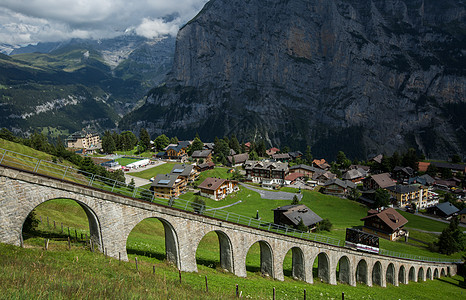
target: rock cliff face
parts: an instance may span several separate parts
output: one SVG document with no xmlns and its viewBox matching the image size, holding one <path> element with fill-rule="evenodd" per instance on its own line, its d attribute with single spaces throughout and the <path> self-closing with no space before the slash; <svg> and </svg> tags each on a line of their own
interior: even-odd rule
<svg viewBox="0 0 466 300">
<path fill-rule="evenodd" d="M 414 146 L 429 157 L 447 157 L 453 153 L 466 153 L 466 46 L 466 2 L 462 0 L 274 0 L 251 1 L 247 0 L 211 0 L 198 15 L 179 31 L 173 68 L 165 84 L 150 91 L 144 106 L 122 120 L 120 127 L 146 126 L 155 134 L 164 133 L 182 138 L 192 137 L 197 131 L 204 140 L 234 133 L 245 140 L 263 138 L 275 145 L 303 149 L 306 144 L 312 145 L 314 155 L 331 157 L 339 150 L 344 150 L 349 157 L 362 157 L 382 151 L 388 154 Z"/>
</svg>

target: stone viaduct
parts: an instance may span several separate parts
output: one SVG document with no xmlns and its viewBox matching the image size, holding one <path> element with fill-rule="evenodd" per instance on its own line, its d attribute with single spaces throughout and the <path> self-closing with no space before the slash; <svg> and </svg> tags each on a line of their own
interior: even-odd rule
<svg viewBox="0 0 466 300">
<path fill-rule="evenodd" d="M 341 282 L 351 285 L 361 282 L 369 286 L 376 284 L 385 287 L 388 283 L 397 286 L 401 283 L 406 284 L 410 281 L 423 281 L 450 274 L 456 274 L 457 268 L 455 264 L 431 263 L 396 258 L 360 252 L 343 247 L 338 247 L 245 226 L 216 219 L 139 200 L 49 177 L 0 165 L 0 242 L 19 246 L 22 241 L 22 226 L 29 213 L 40 204 L 52 199 L 61 198 L 71 199 L 79 203 L 87 214 L 91 238 L 101 251 L 107 251 L 108 256 L 127 260 L 126 241 L 131 231 L 138 223 L 147 218 L 157 218 L 162 222 L 165 232 L 166 255 L 168 260 L 174 263 L 181 271 L 192 272 L 197 271 L 196 252 L 198 244 L 207 233 L 214 231 L 218 236 L 220 247 L 220 263 L 223 268 L 240 277 L 246 277 L 246 256 L 251 246 L 257 242 L 260 244 L 260 259 L 261 271 L 278 280 L 284 280 L 283 267 L 283 260 L 288 251 L 292 249 L 292 276 L 309 283 L 313 283 L 313 264 L 317 260 L 319 280 L 334 284 Z"/>
</svg>

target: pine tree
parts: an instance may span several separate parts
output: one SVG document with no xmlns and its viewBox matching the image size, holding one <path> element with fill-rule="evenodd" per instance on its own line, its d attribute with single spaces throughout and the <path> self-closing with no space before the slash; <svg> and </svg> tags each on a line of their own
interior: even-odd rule
<svg viewBox="0 0 466 300">
<path fill-rule="evenodd" d="M 141 128 L 140 130 L 139 137 L 139 146 L 144 150 L 142 151 L 150 150 L 151 145 L 150 143 L 151 141 L 150 136 L 148 132 L 145 128 Z"/>
<path fill-rule="evenodd" d="M 312 165 L 313 157 L 311 151 L 311 147 L 308 145 L 306 149 L 305 155 L 306 163 L 310 165 Z"/>
<path fill-rule="evenodd" d="M 294 194 L 291 205 L 295 205 L 299 204 L 299 200 L 296 194 L 295 196 Z"/>
<path fill-rule="evenodd" d="M 304 223 L 302 219 L 300 219 L 300 221 L 297 226 L 296 229 L 300 231 L 306 232 L 310 230 L 309 229 Z"/>
<path fill-rule="evenodd" d="M 108 130 L 104 132 L 104 136 L 102 138 L 102 150 L 106 153 L 114 153 L 112 152 L 116 151 L 116 144 L 114 140 L 113 136 Z"/>
</svg>

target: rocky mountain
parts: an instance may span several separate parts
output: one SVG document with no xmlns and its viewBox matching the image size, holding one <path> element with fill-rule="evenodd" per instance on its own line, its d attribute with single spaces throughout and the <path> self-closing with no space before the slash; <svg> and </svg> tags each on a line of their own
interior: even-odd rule
<svg viewBox="0 0 466 300">
<path fill-rule="evenodd" d="M 169 37 L 151 40 L 132 34 L 105 40 L 74 40 L 58 43 L 42 43 L 14 49 L 9 56 L 0 54 L 0 127 L 6 127 L 16 132 L 30 132 L 34 130 L 42 130 L 53 135 L 66 135 L 74 131 L 87 127 L 99 131 L 110 128 L 116 128 L 120 118 L 140 103 L 152 86 L 160 84 L 172 66 L 175 43 L 175 38 Z"/>
<path fill-rule="evenodd" d="M 260 1 L 238 0 L 210 0 L 200 13 L 178 32 L 173 68 L 165 83 L 150 92 L 144 105 L 124 118 L 120 123 L 121 128 L 148 127 L 153 134 L 165 133 L 183 138 L 192 137 L 197 131 L 204 140 L 235 133 L 244 140 L 265 139 L 272 145 L 304 149 L 305 145 L 311 145 L 315 156 L 333 157 L 338 150 L 343 150 L 350 157 L 364 158 L 373 153 L 383 152 L 390 154 L 394 151 L 414 147 L 429 157 L 447 157 L 453 153 L 466 154 L 466 46 L 466 5 L 464 0 L 268 0 Z"/>
</svg>

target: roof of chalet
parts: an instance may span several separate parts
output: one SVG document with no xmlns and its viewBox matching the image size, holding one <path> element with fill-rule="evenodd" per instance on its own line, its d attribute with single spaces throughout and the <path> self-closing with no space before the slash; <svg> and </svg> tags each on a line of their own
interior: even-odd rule
<svg viewBox="0 0 466 300">
<path fill-rule="evenodd" d="M 409 221 L 405 218 L 393 208 L 388 208 L 379 212 L 376 210 L 369 210 L 368 213 L 369 215 L 361 219 L 361 221 L 364 221 L 373 218 L 378 218 L 382 221 L 393 230 L 395 230 L 405 225 L 405 224 Z"/>
<path fill-rule="evenodd" d="M 382 163 L 383 156 L 384 155 L 380 154 L 378 155 L 377 155 L 371 159 L 370 160 L 374 161 L 380 164 Z"/>
<path fill-rule="evenodd" d="M 311 172 L 315 172 L 318 170 L 315 167 L 304 164 L 300 164 L 298 165 L 297 165 L 290 167 L 289 168 L 290 171 L 301 169 Z"/>
<path fill-rule="evenodd" d="M 323 220 L 323 219 L 305 205 L 301 204 L 302 205 L 288 205 L 280 207 L 272 210 L 275 211 L 279 211 L 283 212 L 283 216 L 290 220 L 294 225 L 298 225 L 301 219 L 302 219 L 305 226 L 310 226 L 315 224 Z"/>
<path fill-rule="evenodd" d="M 181 164 L 176 164 L 172 169 L 170 173 L 170 174 L 180 176 L 189 176 L 193 170 L 193 165 Z"/>
<path fill-rule="evenodd" d="M 212 152 L 212 150 L 197 150 L 192 153 L 192 158 L 207 158 Z"/>
<path fill-rule="evenodd" d="M 356 186 L 353 182 L 349 181 L 344 181 L 340 179 L 336 178 L 329 180 L 323 184 L 325 185 L 323 186 L 328 186 L 334 184 L 335 184 L 341 187 L 346 189 L 347 188 L 356 188 Z"/>
<path fill-rule="evenodd" d="M 464 208 L 460 211 L 457 213 L 460 215 L 466 214 L 466 207 Z"/>
<path fill-rule="evenodd" d="M 285 177 L 285 180 L 291 181 L 291 182 L 297 179 L 297 178 L 304 177 L 305 177 L 305 175 L 301 173 L 291 173 Z"/>
<path fill-rule="evenodd" d="M 204 143 L 204 149 L 213 150 L 213 149 L 215 145 L 214 143 Z"/>
<path fill-rule="evenodd" d="M 275 147 L 273 147 L 271 148 L 266 150 L 266 154 L 270 156 L 280 151 L 281 150 Z"/>
<path fill-rule="evenodd" d="M 451 203 L 449 202 L 444 202 L 436 205 L 435 207 L 441 211 L 447 216 L 453 215 L 455 213 L 459 212 L 460 210 Z"/>
<path fill-rule="evenodd" d="M 393 181 L 388 173 L 383 173 L 379 174 L 373 175 L 372 176 L 371 178 L 378 184 L 380 188 L 386 188 L 390 186 L 394 186 L 396 183 Z"/>
<path fill-rule="evenodd" d="M 202 169 L 215 166 L 215 163 L 211 162 L 207 162 L 207 163 L 200 164 L 199 163 L 198 168 Z"/>
<path fill-rule="evenodd" d="M 432 162 L 431 164 L 437 167 L 438 168 L 444 168 L 459 171 L 466 171 L 466 165 L 462 164 L 457 164 L 442 162 Z"/>
<path fill-rule="evenodd" d="M 276 153 L 278 154 L 273 154 L 272 157 L 274 159 L 289 159 L 291 158 L 289 154 L 287 153 Z"/>
<path fill-rule="evenodd" d="M 210 177 L 209 177 L 205 179 L 198 187 L 202 189 L 213 190 L 215 191 L 216 190 L 226 181 L 226 179 Z"/>
<path fill-rule="evenodd" d="M 418 162 L 418 171 L 421 172 L 426 172 L 430 164 L 429 162 Z"/>
<path fill-rule="evenodd" d="M 364 176 L 359 169 L 351 169 L 349 170 L 343 174 L 342 179 L 349 180 L 353 180 L 355 179 L 364 177 Z M 362 171 L 364 171 L 363 169 Z"/>
<path fill-rule="evenodd" d="M 233 163 L 233 159 L 234 157 L 235 164 L 242 164 L 246 162 L 249 158 L 249 154 L 247 153 L 240 153 L 242 154 L 237 154 L 232 156 L 228 156 L 227 158 L 230 163 Z"/>
<path fill-rule="evenodd" d="M 410 176 L 412 176 L 414 174 L 414 170 L 410 167 L 406 167 L 396 166 L 393 170 L 393 172 L 402 172 Z"/>
<path fill-rule="evenodd" d="M 387 187 L 386 189 L 390 191 L 394 192 L 398 194 L 405 194 L 414 192 L 419 191 L 420 187 L 416 185 L 409 185 L 395 184 L 397 185 Z"/>
<path fill-rule="evenodd" d="M 302 156 L 303 154 L 302 152 L 298 151 L 295 151 L 287 153 L 291 156 L 290 157 L 294 159 Z"/>
<path fill-rule="evenodd" d="M 158 174 L 155 178 L 151 186 L 154 187 L 168 187 L 170 188 L 174 186 L 178 179 L 178 175 L 170 174 Z"/>
<path fill-rule="evenodd" d="M 246 161 L 244 168 L 247 169 L 270 169 L 282 171 L 288 172 L 288 165 L 287 163 L 268 161 Z"/>
<path fill-rule="evenodd" d="M 423 174 L 425 175 L 409 178 L 408 184 L 417 183 L 419 183 L 425 185 L 432 185 L 435 183 L 435 179 L 433 178 L 429 175 L 427 174 Z"/>
</svg>

